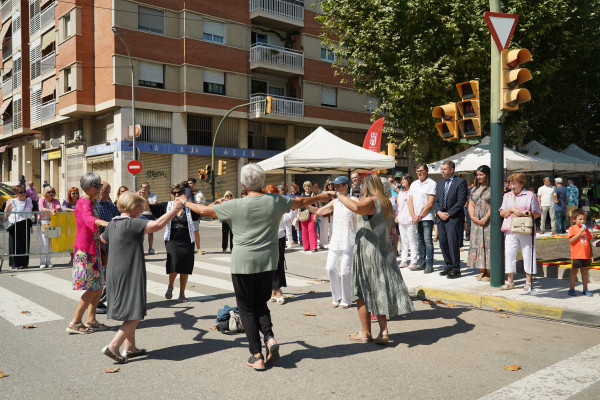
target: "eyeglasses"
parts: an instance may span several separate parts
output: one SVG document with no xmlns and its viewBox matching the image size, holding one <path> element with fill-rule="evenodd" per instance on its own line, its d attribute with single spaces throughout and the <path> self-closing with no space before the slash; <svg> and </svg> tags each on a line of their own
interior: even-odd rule
<svg viewBox="0 0 600 400">
<path fill-rule="evenodd" d="M 224 197 L 229 198 L 233 198 L 233 195 L 227 195 Z"/>
<path fill-rule="evenodd" d="M 423 169 L 419 169 L 421 170 L 416 170 L 417 173 L 422 173 L 426 171 Z"/>
<path fill-rule="evenodd" d="M 56 194 L 56 192 L 54 191 L 48 191 L 47 194 Z"/>
<path fill-rule="evenodd" d="M 27 192 L 25 191 L 19 191 L 18 194 L 24 194 Z"/>
<path fill-rule="evenodd" d="M 97 189 L 101 189 L 103 186 L 103 184 L 101 183 L 97 183 L 99 184 L 93 184 L 92 186 Z"/>
<path fill-rule="evenodd" d="M 76 195 L 79 196 L 79 192 L 72 192 L 71 196 L 72 195 Z"/>
<path fill-rule="evenodd" d="M 179 191 L 172 191 L 171 194 L 175 196 L 178 196 L 183 195 L 183 192 Z"/>
</svg>

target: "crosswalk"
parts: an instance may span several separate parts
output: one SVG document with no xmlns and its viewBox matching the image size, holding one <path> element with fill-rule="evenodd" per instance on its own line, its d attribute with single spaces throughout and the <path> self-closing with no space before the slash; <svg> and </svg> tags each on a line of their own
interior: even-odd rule
<svg viewBox="0 0 600 400">
<path fill-rule="evenodd" d="M 22 284 L 19 291 L 9 278 L 0 280 L 0 318 L 16 326 L 61 320 L 69 317 L 73 309 L 51 310 L 52 306 L 39 304 L 24 296 L 23 292 L 42 294 L 35 297 L 47 298 L 46 292 L 50 292 L 77 303 L 81 297 L 82 292 L 72 290 L 72 284 L 69 273 L 63 269 L 55 270 L 42 270 L 19 272 L 15 272 L 11 278 Z M 233 294 L 233 288 L 230 275 L 229 256 L 209 258 L 194 262 L 193 274 L 189 276 L 186 291 L 186 295 L 191 302 L 202 302 L 214 300 L 218 294 Z M 159 301 L 164 301 L 164 295 L 167 289 L 167 280 L 164 263 L 146 262 L 148 302 Z M 300 287 L 312 285 L 316 282 L 309 279 L 294 278 L 288 274 L 287 279 L 288 287 Z"/>
</svg>

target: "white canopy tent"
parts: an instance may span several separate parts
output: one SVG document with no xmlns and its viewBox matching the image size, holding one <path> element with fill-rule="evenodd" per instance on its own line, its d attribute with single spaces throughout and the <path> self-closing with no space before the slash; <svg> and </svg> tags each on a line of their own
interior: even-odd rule
<svg viewBox="0 0 600 400">
<path fill-rule="evenodd" d="M 593 163 L 596 170 L 600 169 L 600 157 L 594 155 L 582 149 L 575 144 L 571 144 L 565 149 L 561 153 L 578 159 L 587 161 Z"/>
<path fill-rule="evenodd" d="M 553 162 L 553 168 L 555 171 L 568 172 L 591 172 L 595 169 L 593 164 L 588 161 L 566 155 L 555 151 L 545 146 L 534 140 L 525 145 L 524 152 L 529 155 L 539 157 Z"/>
<path fill-rule="evenodd" d="M 453 161 L 456 165 L 455 172 L 472 172 L 482 165 L 491 166 L 490 143 L 490 136 L 485 136 L 481 141 L 479 145 L 471 147 L 465 151 L 428 165 L 430 174 L 440 174 L 442 163 L 446 161 Z M 523 154 L 504 146 L 504 168 L 509 171 L 518 172 L 545 171 L 551 171 L 553 167 L 553 163 L 547 160 Z"/>
<path fill-rule="evenodd" d="M 334 135 L 323 128 L 319 127 L 298 144 L 283 152 L 258 163 L 267 172 L 283 172 L 284 167 L 287 173 L 347 174 L 349 170 L 363 172 L 394 168 L 396 163 L 394 157 L 380 154 L 352 144 Z"/>
</svg>

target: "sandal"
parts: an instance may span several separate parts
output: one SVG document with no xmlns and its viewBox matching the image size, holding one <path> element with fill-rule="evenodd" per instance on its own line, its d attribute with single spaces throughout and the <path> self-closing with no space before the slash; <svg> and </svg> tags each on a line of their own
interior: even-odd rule
<svg viewBox="0 0 600 400">
<path fill-rule="evenodd" d="M 104 324 L 99 322 L 100 321 L 90 322 L 86 321 L 84 324 L 85 327 L 94 331 L 106 331 L 110 330 L 110 327 Z"/>
<path fill-rule="evenodd" d="M 331 306 L 332 308 L 336 308 L 338 307 L 340 303 L 335 301 L 332 301 Z"/>
<path fill-rule="evenodd" d="M 477 277 L 476 275 L 476 280 L 479 281 L 480 281 L 484 278 L 484 274 L 486 273 L 480 273 Z"/>
<path fill-rule="evenodd" d="M 510 282 L 512 283 L 506 283 L 499 288 L 501 290 L 509 290 L 514 289 L 514 282 Z"/>
<path fill-rule="evenodd" d="M 380 333 L 376 339 L 374 341 L 375 344 L 384 345 L 388 344 L 389 342 L 389 336 L 387 335 L 383 335 Z"/>
<path fill-rule="evenodd" d="M 264 371 L 266 370 L 264 362 L 264 358 L 262 354 L 259 355 L 261 356 L 256 357 L 253 355 L 250 356 L 247 362 L 247 365 L 251 367 L 256 371 Z"/>
<path fill-rule="evenodd" d="M 67 334 L 87 334 L 92 333 L 95 331 L 94 330 L 87 327 L 83 324 L 82 323 L 78 324 L 70 323 L 66 329 Z"/>
<path fill-rule="evenodd" d="M 276 361 L 280 358 L 279 349 L 279 345 L 277 342 L 273 342 L 270 347 L 267 347 L 267 358 L 266 363 L 271 363 Z"/>
<path fill-rule="evenodd" d="M 349 305 L 341 302 L 340 303 L 338 307 L 338 308 L 343 309 L 348 309 L 349 307 Z"/>
<path fill-rule="evenodd" d="M 119 364 L 124 364 L 126 360 L 124 357 L 116 353 L 109 348 L 109 346 L 105 346 L 102 350 L 103 355 L 104 354 L 115 361 Z"/>
<path fill-rule="evenodd" d="M 490 281 L 490 277 L 484 276 L 485 277 L 481 278 L 481 281 L 484 282 L 488 282 Z"/>
<path fill-rule="evenodd" d="M 282 289 L 275 291 L 276 296 L 275 298 L 276 302 L 280 305 L 282 305 L 285 303 L 285 299 L 283 296 Z"/>
<path fill-rule="evenodd" d="M 179 300 L 182 302 L 188 302 L 188 301 L 187 297 L 183 294 L 180 294 L 179 296 Z"/>
<path fill-rule="evenodd" d="M 165 298 L 169 300 L 173 298 L 172 297 L 173 287 L 168 287 L 168 288 L 165 294 Z"/>
<path fill-rule="evenodd" d="M 373 342 L 373 338 L 371 337 L 364 337 L 362 333 L 363 332 L 358 332 L 353 335 L 349 335 L 349 339 L 352 341 L 363 343 L 369 343 Z"/>
<path fill-rule="evenodd" d="M 524 286 L 524 291 L 529 292 L 533 291 L 532 290 L 532 283 L 530 282 L 526 282 Z"/>
</svg>

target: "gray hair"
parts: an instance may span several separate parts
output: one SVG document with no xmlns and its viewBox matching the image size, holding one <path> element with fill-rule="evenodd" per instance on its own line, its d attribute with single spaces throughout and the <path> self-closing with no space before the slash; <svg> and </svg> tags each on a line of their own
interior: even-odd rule
<svg viewBox="0 0 600 400">
<path fill-rule="evenodd" d="M 392 197 L 391 189 L 391 185 L 387 178 L 383 177 L 380 177 L 381 182 L 383 186 L 385 196 L 389 198 Z"/>
<path fill-rule="evenodd" d="M 101 178 L 98 174 L 94 173 L 85 173 L 80 179 L 80 185 L 84 192 L 88 192 L 86 191 L 93 185 L 101 182 Z"/>
<path fill-rule="evenodd" d="M 571 179 L 570 179 L 566 181 L 568 182 L 567 183 L 569 186 L 574 184 L 574 181 Z"/>
<path fill-rule="evenodd" d="M 442 165 L 444 165 L 454 170 L 455 168 L 455 163 L 453 161 L 449 160 L 442 162 Z"/>
<path fill-rule="evenodd" d="M 249 191 L 261 191 L 264 186 L 265 178 L 265 172 L 259 165 L 254 163 L 250 163 L 242 167 L 240 173 L 240 180 L 243 186 Z"/>
</svg>

